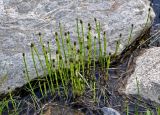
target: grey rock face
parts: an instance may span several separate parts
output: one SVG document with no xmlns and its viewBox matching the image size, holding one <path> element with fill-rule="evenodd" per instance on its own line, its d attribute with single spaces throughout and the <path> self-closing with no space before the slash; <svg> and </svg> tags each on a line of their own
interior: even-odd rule
<svg viewBox="0 0 160 115">
<path fill-rule="evenodd" d="M 136 67 L 134 72 L 128 80 L 125 91 L 126 94 L 138 94 L 138 90 L 139 90 L 139 94 L 143 97 L 147 99 L 149 99 L 158 103 L 160 103 L 160 47 L 155 47 L 150 49 L 149 49 L 145 51 L 145 53 L 138 57 L 136 61 Z"/>
<path fill-rule="evenodd" d="M 104 115 L 119 115 L 121 114 L 117 111 L 111 108 L 104 107 L 100 109 L 102 110 Z"/>
<path fill-rule="evenodd" d="M 30 52 L 30 43 L 34 41 L 36 45 L 40 51 L 41 48 L 38 42 L 38 39 L 36 35 L 39 32 L 43 32 L 43 39 L 44 43 L 51 40 L 52 44 L 53 56 L 56 49 L 55 42 L 53 38 L 53 32 L 58 31 L 58 24 L 60 20 L 63 26 L 64 24 L 64 31 L 70 31 L 73 38 L 77 36 L 73 33 L 76 33 L 76 18 L 82 19 L 86 23 L 85 28 L 88 23 L 94 24 L 94 16 L 101 22 L 101 29 L 107 32 L 107 41 L 108 46 L 107 51 L 110 52 L 114 52 L 115 48 L 116 42 L 119 38 L 120 33 L 122 33 L 120 48 L 119 53 L 123 50 L 128 42 L 128 35 L 131 28 L 131 24 L 134 24 L 134 28 L 131 41 L 133 40 L 141 34 L 143 30 L 148 29 L 144 27 L 147 19 L 148 14 L 148 10 L 150 6 L 150 2 L 147 0 L 106 0 L 108 1 L 102 0 L 47 0 L 0 0 L 0 63 L 0 78 L 2 82 L 0 84 L 0 93 L 7 93 L 9 88 L 12 90 L 23 85 L 27 82 L 25 79 L 23 72 L 24 68 L 23 64 L 22 55 L 23 51 L 26 55 L 26 59 L 28 63 L 28 67 L 31 79 L 35 78 L 36 76 Z M 152 22 L 154 17 L 154 13 L 151 8 L 151 13 L 148 25 Z M 39 71 L 42 73 L 38 75 L 43 75 L 43 71 Z M 73 42 L 76 39 L 72 39 Z"/>
</svg>

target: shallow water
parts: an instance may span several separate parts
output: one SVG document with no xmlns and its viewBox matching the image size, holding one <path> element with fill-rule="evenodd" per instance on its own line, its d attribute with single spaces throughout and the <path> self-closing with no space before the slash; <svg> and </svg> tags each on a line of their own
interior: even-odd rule
<svg viewBox="0 0 160 115">
<path fill-rule="evenodd" d="M 154 25 L 160 23 L 160 0 L 151 0 L 152 2 L 152 6 L 156 14 L 156 19 L 155 17 Z"/>
</svg>

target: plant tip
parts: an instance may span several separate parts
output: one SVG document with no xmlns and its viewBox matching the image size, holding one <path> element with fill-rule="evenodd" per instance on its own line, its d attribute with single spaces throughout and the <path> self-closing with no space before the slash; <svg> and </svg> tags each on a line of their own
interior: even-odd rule
<svg viewBox="0 0 160 115">
<path fill-rule="evenodd" d="M 94 19 L 95 23 L 97 20 L 95 17 Z"/>
<path fill-rule="evenodd" d="M 83 22 L 84 21 L 80 20 L 80 23 L 83 24 Z"/>
<path fill-rule="evenodd" d="M 40 32 L 37 34 L 40 36 L 43 34 Z"/>
<path fill-rule="evenodd" d="M 66 31 L 64 35 L 67 36 L 67 32 Z"/>
<path fill-rule="evenodd" d="M 60 51 L 56 50 L 56 54 L 59 54 L 59 52 Z"/>
<path fill-rule="evenodd" d="M 60 54 L 59 59 L 62 60 L 62 56 Z"/>
<path fill-rule="evenodd" d="M 22 53 L 23 58 L 25 55 L 25 53 Z"/>
<path fill-rule="evenodd" d="M 131 26 L 133 29 L 134 24 L 132 24 Z"/>
<path fill-rule="evenodd" d="M 78 55 L 80 52 L 79 48 L 77 51 Z"/>
<path fill-rule="evenodd" d="M 73 59 L 71 58 L 69 59 L 70 63 L 73 63 Z"/>
<path fill-rule="evenodd" d="M 148 10 L 150 13 L 151 9 L 151 8 L 149 8 Z"/>
<path fill-rule="evenodd" d="M 91 30 L 91 26 L 89 26 L 88 30 L 92 31 Z"/>
<path fill-rule="evenodd" d="M 55 35 L 58 36 L 58 34 L 59 33 L 55 32 Z"/>
<path fill-rule="evenodd" d="M 68 44 L 69 43 L 69 39 L 66 39 L 66 43 Z"/>
<path fill-rule="evenodd" d="M 89 36 L 87 34 L 87 39 L 89 39 Z"/>
<path fill-rule="evenodd" d="M 90 25 L 92 24 L 88 23 L 88 27 L 92 26 Z"/>
<path fill-rule="evenodd" d="M 86 49 L 87 47 L 87 50 L 89 50 L 89 46 L 87 45 Z"/>
<path fill-rule="evenodd" d="M 55 61 L 55 59 L 52 59 L 53 64 Z"/>
<path fill-rule="evenodd" d="M 33 48 L 34 47 L 34 43 L 31 43 L 30 47 Z"/>
<path fill-rule="evenodd" d="M 121 39 L 122 35 L 121 32 L 119 36 Z"/>
</svg>

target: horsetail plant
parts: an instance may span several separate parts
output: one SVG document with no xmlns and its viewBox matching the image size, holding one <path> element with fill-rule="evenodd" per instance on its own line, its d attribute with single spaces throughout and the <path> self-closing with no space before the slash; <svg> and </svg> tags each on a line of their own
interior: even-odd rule
<svg viewBox="0 0 160 115">
<path fill-rule="evenodd" d="M 34 45 L 32 42 L 30 48 L 31 46 L 31 53 L 34 66 L 38 80 L 38 84 L 40 89 L 41 95 L 44 96 L 41 85 L 40 81 L 41 81 L 38 71 L 36 64 L 35 58 L 34 55 L 34 47 L 33 49 Z"/>
<path fill-rule="evenodd" d="M 83 53 L 84 58 L 86 56 L 85 53 L 85 47 L 84 34 L 84 27 L 83 22 L 84 21 L 80 20 L 81 29 L 82 37 L 82 46 L 83 48 L 79 50 L 83 50 L 82 49 L 84 50 L 80 52 L 84 52 Z"/>
<path fill-rule="evenodd" d="M 82 43 L 81 39 L 80 34 L 79 21 L 80 20 L 76 19 L 77 29 L 78 40 L 79 44 L 80 50 L 82 50 Z"/>
<path fill-rule="evenodd" d="M 18 115 L 16 105 L 16 103 L 12 96 L 11 91 L 9 91 L 9 94 L 12 105 L 14 110 L 14 114 Z"/>
<path fill-rule="evenodd" d="M 55 32 L 55 39 L 58 50 L 59 54 L 62 55 L 61 50 L 60 42 L 59 39 L 58 34 L 59 33 Z"/>
<path fill-rule="evenodd" d="M 109 73 L 109 69 L 111 61 L 111 55 L 110 53 L 107 57 L 107 61 L 106 74 L 106 80 L 108 80 Z"/>
<path fill-rule="evenodd" d="M 75 83 L 74 78 L 75 77 L 74 74 L 75 76 L 74 71 L 74 66 L 73 59 L 71 57 L 69 61 L 71 62 L 69 62 L 70 64 L 70 71 L 71 83 L 73 92 L 75 92 L 75 85 L 77 85 L 73 83 Z"/>
<path fill-rule="evenodd" d="M 105 33 L 104 31 L 103 36 L 104 42 L 103 40 L 104 44 L 104 55 L 103 58 L 104 56 L 103 60 L 104 64 L 104 68 L 105 68 L 106 58 L 106 54 L 107 44 L 106 31 Z"/>
<path fill-rule="evenodd" d="M 28 69 L 25 56 L 25 53 L 23 53 L 22 56 L 23 56 L 23 60 L 25 67 L 25 71 L 24 71 L 26 79 L 26 82 L 27 80 L 31 91 L 32 96 L 33 94 L 34 100 L 35 102 L 37 98 L 35 92 L 34 94 L 34 90 L 30 82 L 31 81 L 29 75 Z"/>
<path fill-rule="evenodd" d="M 94 63 L 93 61 L 94 65 L 94 72 L 96 68 L 96 48 L 97 50 L 96 45 L 96 39 L 97 39 L 95 35 L 94 40 L 94 58 L 93 56 L 94 60 L 93 58 Z"/>
<path fill-rule="evenodd" d="M 52 80 L 52 72 L 51 67 L 52 65 L 49 60 L 49 57 L 48 57 L 46 49 L 42 41 L 42 35 L 43 34 L 39 33 L 39 39 L 42 49 L 43 55 L 44 57 L 47 70 L 50 80 Z M 47 80 L 48 86 L 51 93 L 54 93 L 51 91 L 54 91 L 53 86 L 52 88 L 48 78 L 46 76 Z"/>
<path fill-rule="evenodd" d="M 64 89 L 65 95 L 67 96 L 66 82 L 65 84 L 66 81 L 65 76 L 63 73 L 63 60 L 61 55 L 59 55 L 58 65 L 58 69 L 61 81 L 62 81 L 62 85 Z"/>
<path fill-rule="evenodd" d="M 88 57 L 88 70 L 89 70 L 91 63 L 91 51 L 92 53 L 91 49 L 92 50 L 91 46 L 92 48 L 91 37 L 92 37 L 91 34 L 91 26 L 89 22 L 88 25 L 88 32 L 87 39 L 87 43 Z"/>
<path fill-rule="evenodd" d="M 35 53 L 36 53 L 37 58 L 38 56 L 38 60 L 42 69 L 44 72 L 44 76 L 46 76 L 47 75 L 46 70 L 43 65 L 42 60 L 41 61 L 40 56 L 36 47 L 35 46 L 33 48 Z"/>
<path fill-rule="evenodd" d="M 120 39 L 116 41 L 116 47 L 114 55 L 114 58 L 117 56 L 120 45 Z M 120 34 L 119 36 L 121 39 L 122 35 L 122 34 Z"/>
<path fill-rule="evenodd" d="M 128 46 L 131 42 L 131 41 L 133 30 L 134 25 L 132 23 L 131 28 L 129 35 L 128 42 Z"/>
<path fill-rule="evenodd" d="M 81 34 L 82 38 L 81 43 L 82 44 L 82 48 L 80 48 L 81 59 L 82 69 L 82 74 L 84 77 L 84 68 L 85 70 L 84 66 L 85 66 L 84 62 L 85 64 L 84 60 L 85 62 L 84 57 L 86 57 L 85 43 L 84 38 L 84 25 L 82 20 L 80 20 L 81 30 L 81 32 L 82 36 Z"/>
<path fill-rule="evenodd" d="M 44 95 L 47 96 L 47 93 L 46 82 L 43 83 L 44 89 Z"/>
<path fill-rule="evenodd" d="M 56 85 L 58 92 L 59 97 L 60 95 L 60 93 L 59 84 L 57 72 L 55 67 L 54 72 L 56 81 Z M 59 52 L 60 51 L 56 50 L 56 59 L 58 64 L 59 64 Z M 58 65 L 58 66 L 59 66 L 60 65 Z"/>
<path fill-rule="evenodd" d="M 99 49 L 99 54 L 100 60 L 102 63 L 101 56 L 102 58 L 102 54 L 101 41 L 101 35 L 100 22 L 99 23 L 95 17 L 94 21 L 95 20 L 96 27 L 96 31 L 98 35 L 98 39 Z"/>
<path fill-rule="evenodd" d="M 160 115 L 160 106 L 158 107 L 157 108 L 157 115 Z"/>
<path fill-rule="evenodd" d="M 59 23 L 60 32 L 60 36 L 62 41 L 62 45 L 64 56 L 65 60 L 67 60 L 65 48 L 64 39 L 62 27 L 61 23 Z"/>
<path fill-rule="evenodd" d="M 67 44 L 68 56 L 66 57 L 70 58 L 72 50 L 72 47 L 70 41 L 70 32 L 66 32 L 68 33 L 65 33 L 66 41 Z"/>
</svg>

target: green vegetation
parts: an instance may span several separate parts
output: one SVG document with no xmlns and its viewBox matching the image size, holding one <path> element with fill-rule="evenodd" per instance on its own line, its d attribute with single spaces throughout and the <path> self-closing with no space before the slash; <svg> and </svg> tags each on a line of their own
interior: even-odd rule
<svg viewBox="0 0 160 115">
<path fill-rule="evenodd" d="M 70 32 L 63 32 L 63 28 L 61 23 L 59 23 L 59 32 L 54 32 L 54 36 L 56 43 L 57 48 L 55 54 L 55 60 L 50 53 L 52 53 L 51 46 L 52 45 L 50 41 L 47 42 L 47 46 L 44 45 L 43 36 L 40 32 L 38 36 L 39 38 L 39 42 L 42 48 L 42 51 L 45 62 L 44 65 L 36 46 L 31 42 L 31 53 L 34 66 L 35 72 L 37 76 L 37 80 L 35 84 L 31 83 L 30 77 L 27 66 L 26 57 L 24 53 L 22 55 L 25 68 L 25 77 L 27 82 L 28 80 L 28 85 L 27 89 L 30 93 L 33 101 L 33 105 L 35 109 L 41 109 L 38 104 L 39 102 L 50 94 L 53 96 L 57 94 L 61 97 L 68 99 L 68 98 L 71 93 L 74 99 L 78 96 L 82 96 L 85 92 L 89 90 L 92 94 L 92 100 L 96 104 L 99 100 L 97 96 L 97 90 L 100 86 L 100 80 L 103 80 L 103 82 L 107 82 L 109 78 L 109 70 L 112 58 L 114 59 L 117 56 L 120 44 L 120 40 L 117 41 L 115 45 L 116 45 L 115 53 L 112 56 L 107 50 L 107 39 L 106 32 L 102 32 L 101 29 L 100 23 L 95 17 L 96 37 L 95 34 L 90 23 L 88 23 L 88 27 L 87 32 L 84 32 L 84 24 L 82 20 L 76 20 L 77 38 L 74 42 L 71 42 Z M 18 100 L 15 99 L 11 92 L 9 92 L 9 99 L 4 98 L 0 103 L 0 115 L 2 114 L 4 110 L 8 113 L 18 114 Z M 103 78 L 97 77 L 95 73 L 97 67 L 105 71 Z M 39 75 L 37 67 L 38 63 L 44 72 L 44 76 L 43 77 Z M 106 89 L 102 89 L 100 93 L 105 97 L 103 101 L 107 100 L 107 95 L 105 91 Z M 41 94 L 41 98 L 40 100 L 35 92 L 37 88 L 37 85 Z M 133 24 L 129 36 L 128 45 L 131 40 L 131 36 L 133 29 Z M 126 111 L 127 115 L 129 115 L 129 108 L 126 104 Z M 146 115 L 152 115 L 151 111 L 147 109 Z M 157 114 L 160 115 L 160 108 L 157 108 Z M 10 108 L 8 103 L 11 103 L 12 108 Z M 84 41 L 86 37 L 86 42 Z M 38 59 L 38 62 L 35 60 Z"/>
</svg>

